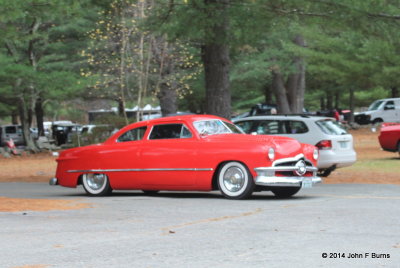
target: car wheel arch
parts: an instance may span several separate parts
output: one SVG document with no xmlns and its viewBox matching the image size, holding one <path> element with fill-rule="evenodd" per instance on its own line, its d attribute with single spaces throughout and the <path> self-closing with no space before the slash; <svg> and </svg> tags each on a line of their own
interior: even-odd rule
<svg viewBox="0 0 400 268">
<path fill-rule="evenodd" d="M 248 169 L 249 169 L 245 162 L 239 160 L 235 160 L 231 159 L 233 160 L 225 160 L 219 163 L 215 169 L 214 170 L 213 176 L 212 179 L 212 190 L 219 190 L 218 183 L 218 176 L 221 169 L 226 163 L 233 162 L 237 162 L 243 165 Z"/>
</svg>

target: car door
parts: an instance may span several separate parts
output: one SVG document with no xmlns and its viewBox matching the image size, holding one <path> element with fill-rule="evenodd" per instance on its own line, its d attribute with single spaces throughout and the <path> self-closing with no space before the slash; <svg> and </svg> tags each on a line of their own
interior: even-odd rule
<svg viewBox="0 0 400 268">
<path fill-rule="evenodd" d="M 142 181 L 144 187 L 154 187 L 160 189 L 170 190 L 179 189 L 190 189 L 190 186 L 194 186 L 196 181 L 196 174 L 198 171 L 196 168 L 196 163 L 198 140 L 184 123 L 170 123 L 154 125 L 147 139 L 143 144 L 140 156 L 143 164 Z"/>
<path fill-rule="evenodd" d="M 395 122 L 396 120 L 396 115 L 395 104 L 393 100 L 390 100 L 386 102 L 383 107 L 383 111 L 382 115 L 384 122 Z"/>
<path fill-rule="evenodd" d="M 108 144 L 101 147 L 101 151 L 98 152 L 99 161 L 92 164 L 99 166 L 98 168 L 106 170 L 110 177 L 111 185 L 113 189 L 140 189 L 141 184 L 142 182 L 141 171 L 144 165 L 140 155 L 142 149 L 143 139 L 147 129 L 147 126 L 141 126 L 126 131 L 117 138 L 114 143 Z"/>
</svg>

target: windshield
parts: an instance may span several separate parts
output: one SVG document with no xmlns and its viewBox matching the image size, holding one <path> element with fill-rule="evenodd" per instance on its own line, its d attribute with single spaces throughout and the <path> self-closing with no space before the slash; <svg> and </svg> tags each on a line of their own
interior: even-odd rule
<svg viewBox="0 0 400 268">
<path fill-rule="evenodd" d="M 221 121 L 223 120 L 213 119 L 215 120 L 207 120 L 197 121 L 193 123 L 194 126 L 198 133 L 202 135 L 213 135 L 218 134 L 237 133 L 242 134 L 243 132 L 234 125 L 226 122 Z"/>
<path fill-rule="evenodd" d="M 321 120 L 315 122 L 324 133 L 330 135 L 341 135 L 348 134 L 348 132 L 346 130 L 339 122 L 331 120 Z"/>
<path fill-rule="evenodd" d="M 384 101 L 379 100 L 374 102 L 373 102 L 368 109 L 368 111 L 372 111 L 377 110 L 382 103 Z"/>
</svg>

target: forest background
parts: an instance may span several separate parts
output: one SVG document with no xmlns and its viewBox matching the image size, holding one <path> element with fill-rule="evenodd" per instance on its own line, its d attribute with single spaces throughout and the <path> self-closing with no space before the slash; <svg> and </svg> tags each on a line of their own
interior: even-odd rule
<svg viewBox="0 0 400 268">
<path fill-rule="evenodd" d="M 125 123 L 129 121 L 124 111 L 126 107 L 142 107 L 147 104 L 160 105 L 163 115 L 182 111 L 213 114 L 229 118 L 259 103 L 277 104 L 278 113 L 301 113 L 304 107 L 313 111 L 337 108 L 354 110 L 366 106 L 376 99 L 399 96 L 400 76 L 400 0 L 150 0 L 0 0 L 0 122 L 22 124 L 25 136 L 29 136 L 29 127 L 35 126 L 43 136 L 43 121 L 65 119 L 85 123 L 88 110 L 116 106 Z"/>
</svg>

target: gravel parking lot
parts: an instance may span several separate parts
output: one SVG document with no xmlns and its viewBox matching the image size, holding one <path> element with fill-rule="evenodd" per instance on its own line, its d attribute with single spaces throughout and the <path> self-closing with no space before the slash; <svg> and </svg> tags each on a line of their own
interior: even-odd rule
<svg viewBox="0 0 400 268">
<path fill-rule="evenodd" d="M 400 211 L 399 185 L 345 184 L 320 185 L 311 189 L 304 189 L 291 199 L 277 199 L 267 192 L 256 193 L 251 200 L 235 201 L 224 199 L 219 192 L 203 193 L 199 192 L 177 193 L 162 192 L 157 196 L 147 196 L 138 191 L 118 192 L 109 197 L 99 198 L 86 197 L 82 188 L 74 189 L 51 187 L 44 183 L 1 183 L 0 196 L 8 198 L 22 198 L 27 202 L 43 199 L 66 205 L 56 210 L 3 212 L 0 221 L 1 238 L 0 243 L 2 251 L 0 258 L 1 267 L 41 268 L 46 267 L 334 267 L 399 267 L 400 259 L 399 215 Z"/>
</svg>

